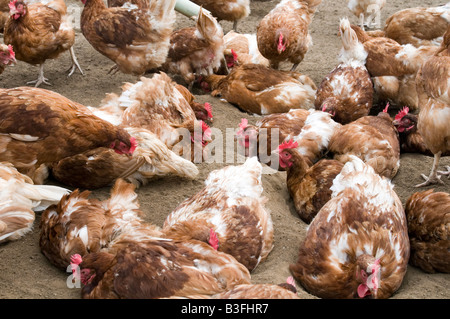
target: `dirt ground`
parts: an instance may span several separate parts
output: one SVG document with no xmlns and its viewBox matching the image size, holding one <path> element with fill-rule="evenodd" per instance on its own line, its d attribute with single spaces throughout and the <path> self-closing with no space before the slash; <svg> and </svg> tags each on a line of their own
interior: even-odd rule
<svg viewBox="0 0 450 319">
<path fill-rule="evenodd" d="M 80 299 L 80 289 L 67 287 L 66 280 L 69 274 L 53 267 L 41 253 L 38 245 L 40 213 L 37 213 L 34 226 L 34 230 L 19 240 L 0 245 L 0 298 L 5 299 L 21 298 L 32 299 Z M 45 66 L 45 74 L 53 85 L 40 87 L 53 90 L 84 105 L 97 106 L 106 93 L 114 92 L 119 93 L 121 84 L 126 81 L 135 82 L 135 77 L 118 73 L 114 75 L 107 74 L 113 63 L 93 49 L 77 28 L 75 49 L 78 59 L 85 73 L 84 77 L 77 72 L 68 79 L 66 71 L 70 65 L 69 53 L 62 54 L 57 60 L 48 61 Z M 307 226 L 296 214 L 291 200 L 286 189 L 284 172 L 263 175 L 264 196 L 269 198 L 267 205 L 271 211 L 275 232 L 274 247 L 268 258 L 252 272 L 252 283 L 283 283 L 289 275 L 288 265 L 296 261 L 299 243 L 304 238 Z M 321 79 L 338 64 L 336 58 L 341 44 L 337 34 L 339 18 L 349 17 L 353 23 L 358 21 L 347 9 L 345 0 L 324 0 L 319 7 L 311 26 L 311 33 L 314 44 L 297 70 L 308 75 L 319 85 Z M 204 180 L 210 171 L 228 165 L 228 163 L 198 164 L 200 172 L 197 180 L 191 181 L 174 178 L 165 178 L 157 180 L 137 190 L 142 209 L 146 215 L 145 220 L 161 226 L 167 215 L 182 201 L 202 189 Z M 450 299 L 450 274 L 427 274 L 414 267 L 409 266 L 401 287 L 392 297 L 404 299 Z M 421 182 L 420 173 L 429 174 L 433 158 L 416 154 L 404 154 L 401 158 L 401 167 L 393 182 L 398 195 L 404 203 L 409 196 L 419 190 L 412 186 Z M 242 117 L 248 118 L 251 124 L 259 118 L 242 113 L 232 105 L 196 91 L 198 102 L 211 102 L 215 119 L 213 126 L 224 131 L 228 128 L 236 128 Z M 8 68 L 0 77 L 0 87 L 8 88 L 25 85 L 27 81 L 37 78 L 38 67 L 19 62 L 16 66 Z M 258 21 L 280 1 L 251 1 L 251 15 L 239 24 L 239 31 L 243 33 L 255 33 Z M 381 24 L 391 14 L 401 9 L 408 7 L 441 5 L 445 1 L 429 0 L 413 0 L 409 1 L 389 0 L 381 13 Z M 67 0 L 68 7 L 75 15 L 80 14 L 82 7 L 81 1 Z M 176 28 L 193 25 L 193 22 L 178 13 Z M 93 191 L 92 196 L 103 199 L 108 196 L 109 188 Z M 298 293 L 301 298 L 316 298 L 304 290 L 298 284 Z M 450 180 L 445 180 L 445 185 L 434 187 L 438 191 L 450 191 Z M 225 34 L 231 29 L 231 22 L 222 21 Z M 441 158 L 440 167 L 450 164 L 450 157 Z"/>
</svg>

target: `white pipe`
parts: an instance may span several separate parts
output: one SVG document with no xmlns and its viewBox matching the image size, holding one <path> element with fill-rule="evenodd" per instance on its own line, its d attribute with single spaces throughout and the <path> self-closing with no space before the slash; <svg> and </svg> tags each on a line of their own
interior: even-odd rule
<svg viewBox="0 0 450 319">
<path fill-rule="evenodd" d="M 196 20 L 198 16 L 200 8 L 200 6 L 188 0 L 176 0 L 175 9 L 175 10 L 191 19 Z M 203 11 L 207 11 L 210 12 L 207 10 L 203 9 Z"/>
</svg>

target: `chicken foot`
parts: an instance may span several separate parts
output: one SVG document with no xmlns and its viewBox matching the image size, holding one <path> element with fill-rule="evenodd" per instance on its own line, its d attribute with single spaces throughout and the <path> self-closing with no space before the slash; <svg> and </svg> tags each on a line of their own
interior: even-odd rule
<svg viewBox="0 0 450 319">
<path fill-rule="evenodd" d="M 421 174 L 422 178 L 424 178 L 426 182 L 417 185 L 414 187 L 421 187 L 434 184 L 443 184 L 445 183 L 441 180 L 441 176 L 436 173 L 438 173 L 437 169 L 438 165 L 442 152 L 437 152 L 439 153 L 434 154 L 434 159 L 432 169 L 428 178 L 425 174 Z M 450 174 L 450 169 L 449 172 L 444 172 L 444 175 Z"/>
<path fill-rule="evenodd" d="M 438 173 L 440 173 L 442 175 L 448 176 L 449 180 L 450 178 L 450 166 L 446 166 L 447 171 L 438 171 Z"/>
<path fill-rule="evenodd" d="M 48 79 L 44 77 L 44 70 L 43 72 L 44 67 L 44 63 L 43 63 L 39 65 L 39 72 L 38 79 L 36 80 L 30 81 L 26 83 L 29 84 L 35 84 L 35 87 L 37 87 L 41 84 L 43 83 L 48 85 L 51 86 L 52 84 L 48 82 Z"/>
</svg>

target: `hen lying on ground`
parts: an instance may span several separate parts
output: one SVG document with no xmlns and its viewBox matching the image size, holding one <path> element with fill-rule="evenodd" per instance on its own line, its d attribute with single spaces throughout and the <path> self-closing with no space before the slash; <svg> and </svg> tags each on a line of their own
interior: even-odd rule
<svg viewBox="0 0 450 319">
<path fill-rule="evenodd" d="M 272 151 L 276 149 L 280 144 L 293 136 L 299 135 L 310 113 L 308 110 L 300 109 L 292 109 L 285 113 L 276 113 L 265 116 L 257 121 L 254 125 L 249 124 L 247 119 L 244 117 L 239 125 L 239 129 L 236 133 L 236 138 L 240 146 L 243 147 L 244 155 L 248 157 L 257 156 L 259 160 L 265 164 L 269 165 L 269 162 L 264 160 L 272 155 Z"/>
<path fill-rule="evenodd" d="M 387 108 L 376 116 L 366 116 L 343 126 L 335 131 L 329 142 L 328 149 L 334 158 L 344 163 L 353 155 L 358 157 L 366 163 L 373 167 L 375 171 L 382 176 L 392 179 L 396 175 L 400 165 L 400 145 L 397 131 L 392 120 L 387 112 Z"/>
<path fill-rule="evenodd" d="M 95 149 L 73 156 L 67 157 L 51 165 L 52 176 L 61 183 L 77 188 L 90 189 L 90 190 L 112 185 L 114 181 L 120 178 L 132 183 L 137 187 L 147 184 L 151 180 L 159 177 L 168 176 L 177 176 L 184 178 L 192 179 L 196 178 L 199 172 L 196 166 L 190 161 L 179 156 L 174 153 L 153 133 L 145 129 L 141 128 L 125 127 L 125 130 L 131 134 L 136 140 L 137 146 L 132 156 L 123 156 L 108 148 L 103 147 Z"/>
<path fill-rule="evenodd" d="M 411 195 L 407 200 L 405 206 L 405 212 L 408 223 L 408 230 L 411 247 L 411 252 L 410 263 L 428 273 L 442 272 L 450 274 L 450 194 L 445 192 L 434 192 L 432 189 L 427 191 L 417 192 Z"/>
<path fill-rule="evenodd" d="M 175 153 L 193 161 L 203 160 L 205 147 L 211 140 L 211 130 L 205 122 L 197 120 L 196 113 L 185 97 L 185 92 L 180 90 L 180 86 L 165 73 L 155 74 L 151 78 L 143 77 L 136 83 L 125 83 L 120 96 L 115 94 L 108 94 L 102 104 L 100 111 L 105 111 L 106 115 L 111 114 L 114 122 L 127 126 L 147 129 L 153 133 Z"/>
<path fill-rule="evenodd" d="M 351 161 L 347 162 L 340 173 L 333 182 L 332 197 L 321 209 L 311 223 L 300 247 L 297 262 L 291 265 L 290 269 L 293 275 L 307 291 L 321 298 L 363 298 L 367 296 L 373 298 L 389 298 L 395 293 L 402 283 L 407 267 L 410 250 L 406 219 L 401 201 L 396 194 L 390 181 L 376 173 L 371 167 L 352 155 Z"/>
<path fill-rule="evenodd" d="M 199 192 L 183 202 L 173 211 L 169 214 L 164 223 L 162 230 L 165 235 L 171 238 L 184 239 L 196 239 L 212 245 L 219 251 L 230 254 L 251 271 L 262 261 L 266 258 L 273 247 L 273 226 L 270 213 L 265 207 L 266 200 L 262 195 L 263 190 L 261 182 L 262 166 L 254 156 L 246 160 L 243 165 L 235 166 L 229 166 L 211 172 L 205 182 L 205 187 Z"/>
<path fill-rule="evenodd" d="M 228 75 L 211 75 L 203 78 L 201 84 L 204 89 L 211 91 L 211 95 L 223 98 L 230 103 L 236 105 L 242 110 L 249 113 L 263 115 L 287 112 L 291 109 L 298 108 L 308 109 L 314 106 L 315 95 L 317 87 L 311 78 L 296 72 L 289 72 L 276 70 L 257 64 L 244 64 L 233 68 Z"/>
<path fill-rule="evenodd" d="M 297 213 L 304 222 L 310 223 L 320 210 L 325 203 L 331 198 L 331 187 L 334 179 L 340 172 L 344 164 L 336 160 L 325 159 L 321 159 L 313 165 L 310 166 L 302 155 L 297 151 L 298 143 L 290 141 L 282 144 L 278 147 L 279 161 L 281 166 L 285 168 L 287 172 L 286 179 L 287 188 L 292 199 Z"/>
<path fill-rule="evenodd" d="M 125 130 L 99 118 L 91 113 L 87 107 L 66 98 L 57 93 L 43 89 L 26 87 L 18 87 L 10 89 L 0 89 L 0 145 L 0 161 L 6 161 L 12 163 L 18 171 L 31 177 L 35 184 L 42 184 L 48 175 L 48 165 L 67 157 L 100 147 L 110 148 L 124 156 L 131 155 L 136 147 L 136 140 Z"/>
<path fill-rule="evenodd" d="M 237 285 L 250 283 L 250 275 L 247 269 L 230 255 L 217 251 L 208 244 L 195 240 L 178 240 L 164 237 L 157 226 L 142 221 L 136 194 L 132 185 L 118 179 L 113 189 L 110 198 L 104 201 L 88 199 L 89 193 L 74 191 L 70 196 L 64 197 L 58 205 L 51 206 L 42 214 L 40 241 L 41 250 L 53 265 L 66 269 L 70 263 L 75 280 L 80 280 L 83 285 L 81 292 L 82 298 L 97 298 L 101 299 L 118 298 L 180 298 L 197 295 L 213 295 L 231 289 Z"/>
</svg>

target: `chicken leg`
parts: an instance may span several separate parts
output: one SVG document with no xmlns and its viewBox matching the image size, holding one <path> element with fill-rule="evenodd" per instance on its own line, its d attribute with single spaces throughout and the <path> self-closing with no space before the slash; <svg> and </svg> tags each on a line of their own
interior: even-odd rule
<svg viewBox="0 0 450 319">
<path fill-rule="evenodd" d="M 44 70 L 43 72 L 44 67 L 44 63 L 43 63 L 39 65 L 39 72 L 38 79 L 36 80 L 30 81 L 26 83 L 29 84 L 35 84 L 35 87 L 37 87 L 41 84 L 43 83 L 51 86 L 52 84 L 48 82 L 48 79 L 44 77 Z"/>
<path fill-rule="evenodd" d="M 72 65 L 70 70 L 68 76 L 69 77 L 74 73 L 75 69 L 78 69 L 83 76 L 84 74 L 84 73 L 81 68 L 78 62 L 73 49 L 73 45 L 69 50 L 72 61 Z"/>
<path fill-rule="evenodd" d="M 439 153 L 434 154 L 434 159 L 432 169 L 429 176 L 423 175 L 425 174 L 420 175 L 425 179 L 425 182 L 417 185 L 414 187 L 421 187 L 433 184 L 443 184 L 445 183 L 441 180 L 441 176 L 436 173 L 438 173 L 437 169 L 442 152 L 437 152 Z M 449 172 L 444 172 L 443 174 L 445 175 L 450 174 L 450 169 Z"/>
<path fill-rule="evenodd" d="M 238 24 L 238 20 L 234 20 L 233 25 L 233 29 L 235 32 L 239 32 L 237 30 Z"/>
</svg>

